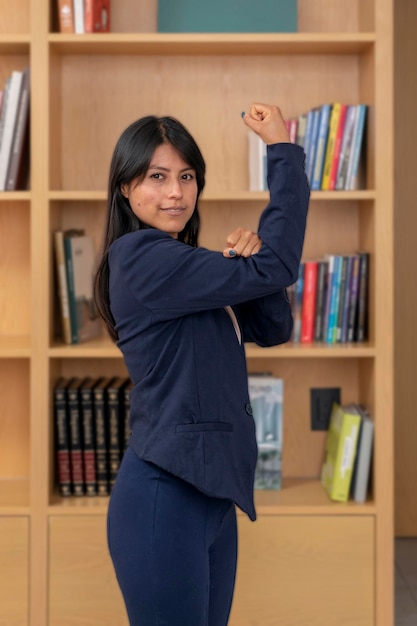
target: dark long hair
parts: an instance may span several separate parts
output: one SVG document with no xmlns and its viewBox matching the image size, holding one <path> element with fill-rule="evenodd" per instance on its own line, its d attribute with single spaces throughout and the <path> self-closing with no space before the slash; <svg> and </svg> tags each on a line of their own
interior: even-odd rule
<svg viewBox="0 0 417 626">
<path fill-rule="evenodd" d="M 169 143 L 176 149 L 184 161 L 196 171 L 197 193 L 196 205 L 192 216 L 178 236 L 178 240 L 197 248 L 200 223 L 198 208 L 198 200 L 205 183 L 205 162 L 198 146 L 186 128 L 177 120 L 171 117 L 146 116 L 136 121 L 124 130 L 115 147 L 111 161 L 108 186 L 107 211 L 107 218 L 101 257 L 95 278 L 94 291 L 96 306 L 107 327 L 109 333 L 114 342 L 118 338 L 115 329 L 115 322 L 110 309 L 108 255 L 111 244 L 124 234 L 149 227 L 138 218 L 131 209 L 128 199 L 122 195 L 121 186 L 129 183 L 136 178 L 143 179 L 148 171 L 151 160 L 156 148 L 163 144 Z"/>
</svg>

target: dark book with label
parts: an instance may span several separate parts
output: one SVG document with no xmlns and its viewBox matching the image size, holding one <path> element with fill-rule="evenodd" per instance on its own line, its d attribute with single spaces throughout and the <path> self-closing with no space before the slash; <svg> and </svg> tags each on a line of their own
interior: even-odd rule
<svg viewBox="0 0 417 626">
<path fill-rule="evenodd" d="M 61 377 L 56 384 L 53 391 L 54 407 L 55 439 L 55 450 L 56 458 L 57 480 L 60 494 L 65 497 L 72 495 L 72 482 L 70 452 L 69 429 L 66 389 L 71 380 L 67 378 Z"/>
<path fill-rule="evenodd" d="M 84 487 L 85 479 L 84 474 L 83 447 L 81 421 L 80 396 L 79 392 L 82 382 L 81 378 L 74 378 L 67 388 L 67 398 L 69 417 L 70 449 L 70 453 L 72 472 L 73 495 L 78 496 L 83 496 L 85 492 Z"/>
<path fill-rule="evenodd" d="M 107 387 L 113 382 L 114 378 L 103 378 L 94 388 L 94 418 L 95 438 L 96 460 L 97 482 L 97 492 L 99 496 L 107 496 L 109 493 L 109 476 L 108 453 L 108 416 L 107 393 Z"/>
<path fill-rule="evenodd" d="M 95 439 L 94 416 L 94 388 L 102 379 L 87 378 L 83 383 L 80 389 L 80 397 L 82 418 L 81 423 L 83 443 L 83 457 L 85 481 L 85 491 L 87 496 L 93 496 L 97 495 L 97 472 L 96 467 L 97 465 Z"/>
</svg>

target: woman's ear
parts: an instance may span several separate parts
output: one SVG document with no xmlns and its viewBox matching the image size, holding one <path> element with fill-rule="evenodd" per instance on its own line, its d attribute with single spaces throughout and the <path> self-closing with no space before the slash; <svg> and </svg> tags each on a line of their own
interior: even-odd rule
<svg viewBox="0 0 417 626">
<path fill-rule="evenodd" d="M 123 196 L 127 198 L 128 198 L 128 184 L 126 183 L 122 183 L 120 187 L 120 190 Z"/>
</svg>

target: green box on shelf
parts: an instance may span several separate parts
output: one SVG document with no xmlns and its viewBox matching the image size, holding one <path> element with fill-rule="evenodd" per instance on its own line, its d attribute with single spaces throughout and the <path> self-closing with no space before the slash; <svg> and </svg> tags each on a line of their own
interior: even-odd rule
<svg viewBox="0 0 417 626">
<path fill-rule="evenodd" d="M 259 0 L 255 3 L 251 0 L 203 0 L 158 0 L 158 32 L 195 32 L 214 32 L 232 33 L 263 32 L 297 32 L 297 0 Z"/>
</svg>

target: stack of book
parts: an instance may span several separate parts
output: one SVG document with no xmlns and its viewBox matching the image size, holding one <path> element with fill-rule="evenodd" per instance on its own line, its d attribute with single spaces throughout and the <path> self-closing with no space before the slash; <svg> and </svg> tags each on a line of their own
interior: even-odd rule
<svg viewBox="0 0 417 626">
<path fill-rule="evenodd" d="M 61 33 L 77 33 L 75 34 L 106 32 L 110 32 L 110 0 L 57 0 L 59 28 Z"/>
<path fill-rule="evenodd" d="M 365 124 L 367 113 L 367 104 L 349 105 L 337 102 L 333 104 L 325 104 L 295 118 L 290 118 L 286 122 L 291 142 L 303 147 L 306 155 L 306 173 L 312 190 L 355 190 L 363 185 L 363 169 L 365 142 Z M 249 191 L 267 191 L 266 176 L 266 147 L 257 135 L 249 133 Z"/>
<path fill-rule="evenodd" d="M 367 413 L 360 405 L 354 404 L 344 406 L 334 403 L 332 409 L 326 443 L 325 458 L 322 466 L 321 481 L 330 498 L 336 501 L 345 502 L 351 497 L 356 502 L 361 503 L 365 502 L 369 488 L 374 434 L 374 424 Z"/>
<path fill-rule="evenodd" d="M 297 117 L 287 121 L 291 141 L 303 147 L 306 154 L 306 173 L 312 190 L 353 190 L 360 187 L 360 166 L 364 149 L 364 132 L 367 109 L 366 104 L 351 105 L 338 102 L 331 104 L 325 104 Z"/>
<path fill-rule="evenodd" d="M 30 94 L 30 71 L 28 67 L 21 71 L 13 71 L 11 75 L 7 77 L 3 88 L 0 92 L 0 191 L 11 191 L 25 188 L 27 184 L 29 167 L 29 116 Z"/>
<path fill-rule="evenodd" d="M 340 255 L 330 254 L 319 260 L 304 261 L 300 263 L 298 280 L 287 289 L 292 308 L 294 323 L 292 338 L 294 342 L 309 343 L 315 341 L 329 343 L 345 343 L 365 341 L 368 337 L 368 310 L 369 252 L 359 252 L 349 255 Z"/>
<path fill-rule="evenodd" d="M 115 481 L 123 454 L 130 435 L 129 422 L 131 379 L 121 377 L 103 378 L 62 378 L 56 383 L 53 394 L 54 398 L 55 444 L 57 485 L 62 496 L 108 496 Z"/>
<path fill-rule="evenodd" d="M 95 264 L 95 256 L 92 238 L 83 231 L 84 230 L 75 230 L 59 231 L 54 232 L 54 239 L 56 266 L 56 273 L 63 340 L 68 344 L 78 344 L 99 336 L 102 331 L 102 325 L 95 306 L 93 294 L 93 276 Z"/>
</svg>

